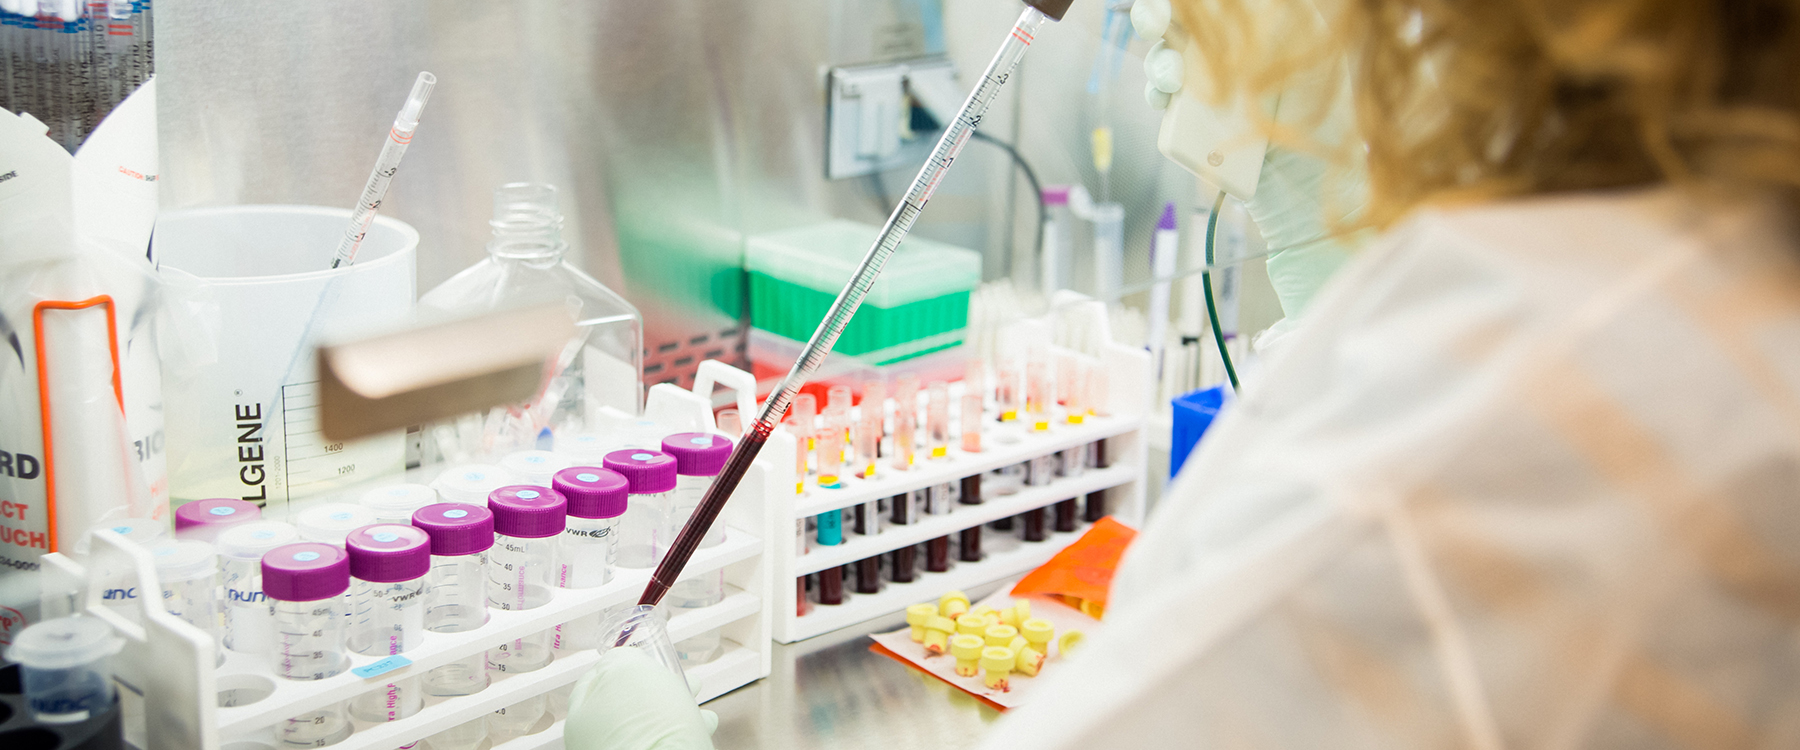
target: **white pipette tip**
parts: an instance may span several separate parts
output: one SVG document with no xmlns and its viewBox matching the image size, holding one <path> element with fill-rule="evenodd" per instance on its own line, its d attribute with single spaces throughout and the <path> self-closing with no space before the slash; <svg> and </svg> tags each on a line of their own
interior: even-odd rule
<svg viewBox="0 0 1800 750">
<path fill-rule="evenodd" d="M 436 85 L 436 76 L 429 72 L 421 72 L 418 76 L 408 98 L 396 119 L 396 126 L 404 130 L 411 130 L 417 127 L 421 112 Z"/>
</svg>

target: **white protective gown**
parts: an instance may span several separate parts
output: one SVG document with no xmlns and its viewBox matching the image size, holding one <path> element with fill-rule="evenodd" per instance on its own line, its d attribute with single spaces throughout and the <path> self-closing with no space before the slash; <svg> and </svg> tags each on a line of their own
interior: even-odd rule
<svg viewBox="0 0 1800 750">
<path fill-rule="evenodd" d="M 1060 683 L 1005 719 L 986 747 L 1007 750 L 1130 748 L 1800 748 L 1800 248 L 1774 202 L 1708 203 L 1665 189 L 1556 197 L 1421 213 L 1363 253 L 1321 293 L 1307 321 L 1269 362 L 1262 380 L 1215 426 L 1122 563 L 1102 638 L 1045 676 Z"/>
</svg>

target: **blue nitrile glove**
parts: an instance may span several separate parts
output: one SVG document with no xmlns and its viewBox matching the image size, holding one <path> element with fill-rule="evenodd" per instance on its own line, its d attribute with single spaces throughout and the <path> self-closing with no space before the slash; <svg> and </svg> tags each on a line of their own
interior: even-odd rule
<svg viewBox="0 0 1800 750">
<path fill-rule="evenodd" d="M 614 648 L 604 652 L 595 668 L 577 682 L 569 700 L 569 711 L 564 733 L 564 746 L 570 750 L 712 750 L 711 737 L 718 721 L 715 713 L 699 709 L 683 680 L 636 648 Z"/>
<path fill-rule="evenodd" d="M 1298 319 L 1315 293 L 1348 258 L 1356 238 L 1335 236 L 1330 222 L 1352 216 L 1365 203 L 1366 171 L 1334 170 L 1320 157 L 1270 145 L 1265 154 L 1254 195 L 1243 205 L 1268 245 L 1267 271 L 1287 318 Z M 1129 13 L 1138 36 L 1158 40 L 1145 59 L 1146 99 L 1155 109 L 1164 109 L 1182 88 L 1185 68 L 1182 54 L 1163 39 L 1172 22 L 1169 0 L 1136 0 Z M 1349 112 L 1341 106 L 1319 126 L 1319 131 L 1347 132 Z M 1290 90 L 1283 99 L 1300 95 Z M 1347 105 L 1347 96 L 1337 101 Z"/>
</svg>

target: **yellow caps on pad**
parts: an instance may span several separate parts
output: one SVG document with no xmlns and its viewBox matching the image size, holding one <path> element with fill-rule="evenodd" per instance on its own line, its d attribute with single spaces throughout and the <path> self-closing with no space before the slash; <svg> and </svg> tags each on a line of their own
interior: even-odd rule
<svg viewBox="0 0 1800 750">
<path fill-rule="evenodd" d="M 984 685 L 990 688 L 1005 690 L 1009 687 L 1007 677 L 1013 669 L 1017 656 L 1011 648 L 990 646 L 984 649 L 981 654 L 980 666 L 984 674 Z"/>
<path fill-rule="evenodd" d="M 1018 630 L 1012 626 L 996 624 L 988 627 L 983 631 L 988 646 L 1004 646 L 1009 647 L 1013 639 L 1019 635 Z"/>
<path fill-rule="evenodd" d="M 937 616 L 937 608 L 931 604 L 916 604 L 908 607 L 906 613 L 906 621 L 909 626 L 911 639 L 915 642 L 922 642 L 924 637 L 926 623 L 932 618 Z"/>
<path fill-rule="evenodd" d="M 957 633 L 979 636 L 983 635 L 987 627 L 987 621 L 985 617 L 973 614 L 966 614 L 956 619 L 955 626 Z"/>
<path fill-rule="evenodd" d="M 1048 620 L 1041 618 L 1031 618 L 1024 621 L 1020 628 L 1020 632 L 1027 640 L 1041 651 L 1046 650 L 1044 646 L 1054 637 L 1054 626 Z"/>
<path fill-rule="evenodd" d="M 1081 631 L 1076 631 L 1072 630 L 1062 635 L 1058 642 L 1058 647 L 1059 655 L 1063 657 L 1067 657 L 1083 643 L 1085 637 Z"/>
<path fill-rule="evenodd" d="M 939 602 L 940 614 L 952 617 L 957 616 L 968 611 L 970 603 L 968 596 L 960 590 L 952 590 L 941 595 Z M 951 613 L 952 602 L 960 602 L 960 609 L 955 613 Z"/>
<path fill-rule="evenodd" d="M 955 673 L 960 676 L 971 677 L 977 674 L 978 661 L 982 654 L 985 644 L 981 638 L 977 636 L 960 634 L 953 637 L 950 642 L 950 651 L 956 660 Z"/>
</svg>

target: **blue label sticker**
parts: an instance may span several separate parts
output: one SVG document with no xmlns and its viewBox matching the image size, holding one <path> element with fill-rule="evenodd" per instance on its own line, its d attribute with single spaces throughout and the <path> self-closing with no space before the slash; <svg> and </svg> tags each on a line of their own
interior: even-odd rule
<svg viewBox="0 0 1800 750">
<path fill-rule="evenodd" d="M 463 518 L 468 516 L 468 511 L 458 509 L 446 511 L 443 515 L 447 518 Z"/>
<path fill-rule="evenodd" d="M 251 532 L 251 537 L 260 540 L 272 539 L 276 534 L 271 530 L 263 529 Z"/>
<path fill-rule="evenodd" d="M 361 678 L 372 678 L 411 665 L 411 660 L 403 656 L 393 655 L 364 666 L 352 669 L 353 674 Z"/>
<path fill-rule="evenodd" d="M 208 512 L 213 515 L 220 516 L 227 516 L 235 514 L 237 512 L 235 508 L 223 506 L 210 508 Z"/>
<path fill-rule="evenodd" d="M 389 543 L 399 540 L 398 534 L 384 531 L 375 533 L 371 535 L 372 539 L 378 542 L 385 543 Z"/>
<path fill-rule="evenodd" d="M 524 458 L 524 461 L 531 463 L 542 463 L 546 461 L 546 457 L 539 455 L 529 455 Z"/>
<path fill-rule="evenodd" d="M 638 461 L 648 461 L 654 457 L 648 453 L 638 453 L 631 456 L 632 459 Z"/>
<path fill-rule="evenodd" d="M 405 487 L 396 487 L 389 490 L 387 494 L 393 497 L 398 497 L 403 496 L 409 493 L 409 489 Z"/>
<path fill-rule="evenodd" d="M 516 493 L 517 497 L 524 499 L 535 499 L 540 497 L 540 493 L 534 490 L 521 490 Z"/>
<path fill-rule="evenodd" d="M 117 526 L 112 529 L 115 533 L 124 534 L 128 534 L 132 531 L 132 527 L 128 526 Z"/>
<path fill-rule="evenodd" d="M 303 551 L 293 555 L 293 559 L 297 561 L 304 562 L 314 561 L 320 558 L 319 553 L 310 551 Z"/>
<path fill-rule="evenodd" d="M 481 472 L 468 472 L 464 474 L 464 480 L 472 482 L 482 481 L 486 479 L 485 473 Z"/>
<path fill-rule="evenodd" d="M 597 482 L 600 478 L 597 474 L 589 473 L 581 473 L 576 475 L 577 479 L 584 482 Z"/>
<path fill-rule="evenodd" d="M 348 512 L 336 512 L 329 516 L 330 519 L 340 521 L 349 520 L 352 518 L 352 514 Z"/>
</svg>

